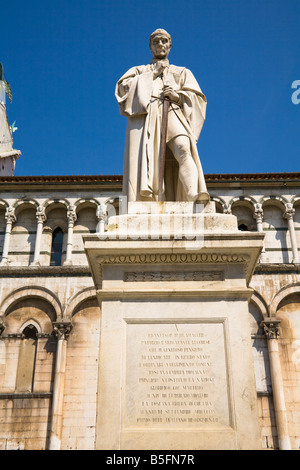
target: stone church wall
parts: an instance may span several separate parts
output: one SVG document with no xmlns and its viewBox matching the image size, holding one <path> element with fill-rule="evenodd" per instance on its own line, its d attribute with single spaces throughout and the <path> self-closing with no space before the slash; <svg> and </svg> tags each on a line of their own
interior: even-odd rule
<svg viewBox="0 0 300 470">
<path fill-rule="evenodd" d="M 47 189 L 42 185 L 21 187 L 16 182 L 14 188 L 6 191 L 4 184 L 0 197 L 0 251 L 2 258 L 0 269 L 0 412 L 0 449 L 48 449 L 53 408 L 52 404 L 58 336 L 54 334 L 56 323 L 63 320 L 72 325 L 67 337 L 67 346 L 61 438 L 61 449 L 93 449 L 95 444 L 96 397 L 97 392 L 101 311 L 96 301 L 94 286 L 83 247 L 82 234 L 96 232 L 100 220 L 99 211 L 100 204 L 118 196 L 121 188 L 105 189 L 100 185 L 96 186 L 63 183 Z M 300 447 L 300 401 L 299 397 L 300 363 L 300 271 L 298 253 L 300 249 L 300 185 L 269 184 L 265 186 L 241 184 L 236 186 L 216 181 L 207 185 L 218 212 L 231 213 L 237 216 L 240 230 L 265 231 L 264 249 L 251 283 L 254 292 L 249 310 L 261 427 L 262 449 L 278 449 L 278 440 L 269 364 L 268 342 L 261 324 L 262 320 L 272 317 L 280 320 L 279 349 L 289 433 L 293 449 Z M 61 230 L 61 252 L 53 258 L 53 237 L 57 229 Z"/>
</svg>

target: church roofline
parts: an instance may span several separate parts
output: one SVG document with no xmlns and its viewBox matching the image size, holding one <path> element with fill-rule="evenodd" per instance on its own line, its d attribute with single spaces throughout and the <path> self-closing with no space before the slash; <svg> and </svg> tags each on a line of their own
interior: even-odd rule
<svg viewBox="0 0 300 470">
<path fill-rule="evenodd" d="M 118 184 L 122 183 L 123 175 L 47 175 L 49 176 L 41 175 L 37 176 L 0 176 L 0 184 L 46 184 L 68 184 L 105 183 L 113 183 Z M 208 184 L 221 183 L 277 183 L 287 182 L 300 183 L 300 172 L 289 172 L 277 173 L 244 173 L 222 174 L 205 174 L 205 178 Z"/>
</svg>

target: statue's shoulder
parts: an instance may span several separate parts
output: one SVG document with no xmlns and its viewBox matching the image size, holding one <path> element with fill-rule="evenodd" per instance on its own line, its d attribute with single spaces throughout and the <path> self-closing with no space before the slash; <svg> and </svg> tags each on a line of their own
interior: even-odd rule
<svg viewBox="0 0 300 470">
<path fill-rule="evenodd" d="M 185 67 L 178 66 L 171 64 L 169 70 L 172 73 L 181 75 L 183 73 L 187 70 Z"/>
</svg>

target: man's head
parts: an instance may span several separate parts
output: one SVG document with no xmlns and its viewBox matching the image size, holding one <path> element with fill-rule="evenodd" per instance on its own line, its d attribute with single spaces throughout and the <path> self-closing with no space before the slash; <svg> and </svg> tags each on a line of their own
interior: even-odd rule
<svg viewBox="0 0 300 470">
<path fill-rule="evenodd" d="M 165 59 L 167 58 L 171 48 L 172 43 L 171 38 L 171 37 L 168 32 L 163 29 L 156 29 L 151 35 L 149 41 L 150 49 L 154 57 L 158 59 Z"/>
</svg>

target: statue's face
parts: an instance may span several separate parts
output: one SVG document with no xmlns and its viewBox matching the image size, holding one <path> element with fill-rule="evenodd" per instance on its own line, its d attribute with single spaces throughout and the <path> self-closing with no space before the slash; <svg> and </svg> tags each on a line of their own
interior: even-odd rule
<svg viewBox="0 0 300 470">
<path fill-rule="evenodd" d="M 152 38 L 151 43 L 151 53 L 152 51 L 154 57 L 158 59 L 165 59 L 167 58 L 171 48 L 171 44 L 169 39 L 167 36 L 161 35 L 156 35 Z"/>
</svg>

